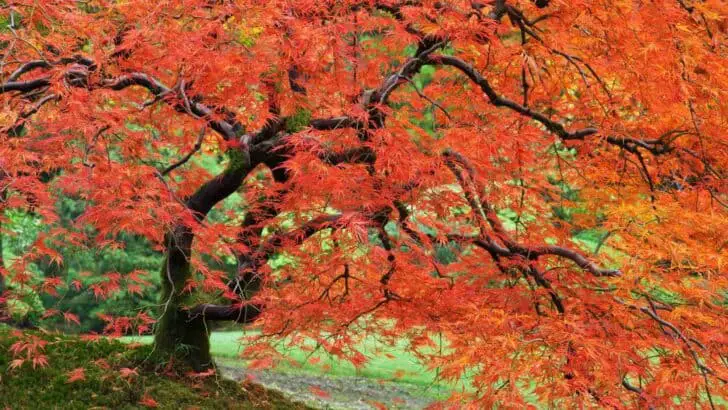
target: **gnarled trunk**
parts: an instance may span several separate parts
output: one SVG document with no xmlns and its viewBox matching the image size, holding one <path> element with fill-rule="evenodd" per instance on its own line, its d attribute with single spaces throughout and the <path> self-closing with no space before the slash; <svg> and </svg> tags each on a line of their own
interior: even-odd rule
<svg viewBox="0 0 728 410">
<path fill-rule="evenodd" d="M 212 364 L 209 345 L 209 334 L 203 316 L 192 317 L 187 311 L 189 294 L 182 293 L 186 281 L 191 278 L 191 272 L 189 258 L 193 235 L 189 227 L 177 227 L 176 232 L 168 234 L 167 243 L 167 255 L 161 270 L 162 280 L 162 291 L 160 299 L 162 306 L 162 313 L 155 330 L 155 347 L 161 352 L 168 355 L 183 358 L 194 370 L 199 371 L 209 368 Z"/>
<path fill-rule="evenodd" d="M 206 315 L 190 311 L 190 294 L 182 292 L 185 284 L 192 276 L 190 264 L 191 249 L 194 236 L 192 229 L 184 225 L 178 225 L 167 236 L 166 256 L 161 271 L 162 284 L 161 305 L 161 313 L 155 329 L 155 351 L 161 355 L 174 356 L 187 362 L 194 370 L 199 371 L 209 368 L 212 364 L 209 341 L 209 332 L 205 322 Z M 202 221 L 214 206 L 237 190 L 252 167 L 249 160 L 241 161 L 237 158 L 231 158 L 231 165 L 221 174 L 203 185 L 187 200 L 186 205 L 198 221 Z"/>
</svg>

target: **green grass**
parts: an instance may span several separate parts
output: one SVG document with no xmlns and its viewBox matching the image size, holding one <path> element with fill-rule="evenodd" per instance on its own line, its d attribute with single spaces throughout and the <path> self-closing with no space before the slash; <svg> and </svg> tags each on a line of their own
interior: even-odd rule
<svg viewBox="0 0 728 410">
<path fill-rule="evenodd" d="M 460 387 L 436 381 L 436 371 L 427 370 L 416 357 L 406 350 L 406 342 L 403 340 L 393 347 L 386 346 L 374 337 L 368 337 L 357 348 L 369 358 L 366 364 L 358 369 L 349 362 L 340 360 L 321 352 L 313 353 L 300 348 L 287 348 L 279 347 L 278 351 L 287 358 L 274 370 L 287 373 L 304 373 L 331 376 L 357 376 L 380 380 L 386 380 L 408 385 L 415 394 L 436 399 L 444 399 L 454 390 Z M 231 366 L 244 366 L 245 362 L 240 357 L 245 342 L 240 338 L 256 335 L 257 331 L 249 330 L 244 332 L 212 332 L 211 337 L 211 352 L 218 362 Z M 122 338 L 127 342 L 151 343 L 152 336 Z"/>
<path fill-rule="evenodd" d="M 103 339 L 91 342 L 83 341 L 76 337 L 37 332 L 18 333 L 0 324 L 0 408 L 24 409 L 28 408 L 47 409 L 79 409 L 98 408 L 133 409 L 144 408 L 144 400 L 151 397 L 161 409 L 304 409 L 303 405 L 293 404 L 280 394 L 252 384 L 242 386 L 235 382 L 217 379 L 213 376 L 195 379 L 185 375 L 184 371 L 155 359 L 150 346 L 132 348 L 120 342 Z M 14 356 L 9 350 L 13 344 L 30 336 L 47 343 L 41 352 L 47 356 L 48 366 L 34 368 L 29 361 L 14 369 L 10 368 Z M 84 378 L 69 383 L 69 372 L 82 367 Z M 125 368 L 134 369 L 135 375 L 125 378 L 119 370 Z"/>
</svg>

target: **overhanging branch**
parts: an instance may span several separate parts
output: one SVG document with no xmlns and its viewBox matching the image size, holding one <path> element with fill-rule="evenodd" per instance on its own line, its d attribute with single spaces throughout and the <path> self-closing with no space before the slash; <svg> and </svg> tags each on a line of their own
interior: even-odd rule
<svg viewBox="0 0 728 410">
<path fill-rule="evenodd" d="M 220 305 L 212 304 L 201 304 L 189 309 L 188 313 L 190 320 L 200 318 L 213 321 L 233 321 L 239 323 L 251 323 L 261 314 L 262 306 L 253 304 Z"/>
</svg>

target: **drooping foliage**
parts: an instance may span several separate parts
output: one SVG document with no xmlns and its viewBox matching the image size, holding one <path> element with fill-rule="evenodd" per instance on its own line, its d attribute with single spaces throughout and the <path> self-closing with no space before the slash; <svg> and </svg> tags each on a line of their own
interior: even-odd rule
<svg viewBox="0 0 728 410">
<path fill-rule="evenodd" d="M 285 337 L 292 344 L 309 343 L 359 365 L 367 360 L 354 346 L 371 333 L 391 343 L 402 339 L 446 380 L 469 379 L 462 400 L 519 407 L 527 399 L 554 406 L 666 406 L 687 402 L 710 408 L 722 399 L 728 377 L 725 257 L 728 253 L 728 139 L 728 4 L 718 0 L 603 1 L 511 0 L 475 1 L 315 0 L 237 1 L 17 1 L 3 2 L 0 173 L 4 209 L 33 213 L 47 225 L 27 252 L 0 267 L 10 287 L 4 297 L 10 302 L 28 288 L 43 294 L 80 285 L 63 277 L 34 275 L 28 266 L 41 260 L 62 265 L 58 247 L 98 250 L 124 248 L 126 237 L 139 237 L 163 254 L 159 309 L 132 316 L 103 316 L 111 334 L 147 329 L 155 322 L 157 348 L 185 355 L 196 369 L 209 367 L 208 322 L 224 320 L 259 324 L 264 336 L 245 353 L 250 356 L 272 354 L 266 343 Z M 139 276 L 110 271 L 82 288 L 100 299 L 144 283 Z M 71 225 L 61 223 L 54 204 L 63 196 L 83 202 L 83 210 Z M 214 218 L 206 218 L 214 207 L 233 194 L 244 199 Z M 213 176 L 204 165 L 204 158 L 223 156 L 226 166 Z M 445 349 L 435 349 L 435 338 L 445 339 Z"/>
<path fill-rule="evenodd" d="M 6 313 L 15 324 L 37 325 L 58 327 L 77 332 L 101 332 L 105 325 L 99 314 L 122 315 L 134 315 L 140 310 L 156 304 L 160 282 L 156 274 L 161 262 L 160 253 L 154 251 L 142 236 L 123 235 L 119 238 L 124 244 L 123 248 L 110 248 L 98 249 L 50 243 L 54 251 L 60 254 L 63 263 L 51 262 L 48 257 L 40 258 L 26 267 L 35 276 L 54 279 L 74 285 L 69 287 L 47 291 L 30 287 L 17 288 L 11 283 L 14 293 Z M 17 208 L 7 211 L 4 227 L 8 234 L 3 234 L 5 257 L 11 261 L 31 247 L 40 233 L 50 227 L 44 225 L 42 219 L 32 213 Z M 84 211 L 84 204 L 71 198 L 61 196 L 55 205 L 60 225 L 70 229 L 76 228 L 72 222 Z M 103 273 L 114 272 L 131 280 L 110 298 L 100 298 L 89 290 L 102 279 Z M 93 236 L 93 229 L 87 232 Z"/>
</svg>

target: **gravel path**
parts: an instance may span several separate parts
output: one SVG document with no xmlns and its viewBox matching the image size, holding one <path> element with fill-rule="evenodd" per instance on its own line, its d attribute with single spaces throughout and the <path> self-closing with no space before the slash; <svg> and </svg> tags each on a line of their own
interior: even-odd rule
<svg viewBox="0 0 728 410">
<path fill-rule="evenodd" d="M 368 378 L 343 376 L 339 377 L 318 375 L 285 373 L 267 370 L 255 371 L 223 364 L 217 366 L 224 377 L 239 381 L 249 378 L 267 388 L 277 390 L 287 395 L 291 399 L 319 409 L 346 410 L 362 410 L 377 409 L 377 404 L 383 405 L 390 409 L 423 409 L 433 402 L 432 400 L 413 393 L 419 387 L 393 383 L 381 382 Z"/>
</svg>

